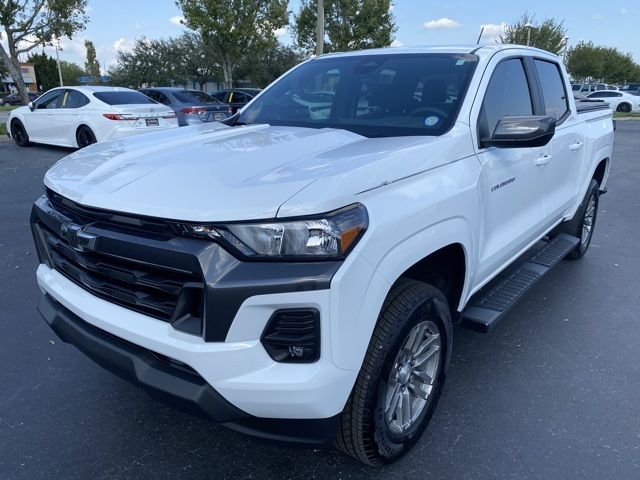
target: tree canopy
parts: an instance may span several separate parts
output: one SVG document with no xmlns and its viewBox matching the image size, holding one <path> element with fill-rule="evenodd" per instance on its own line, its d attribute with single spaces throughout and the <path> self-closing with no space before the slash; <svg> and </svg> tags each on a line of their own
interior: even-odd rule
<svg viewBox="0 0 640 480">
<path fill-rule="evenodd" d="M 588 83 L 597 82 L 616 84 L 640 80 L 640 67 L 633 60 L 632 56 L 628 53 L 624 54 L 614 48 L 598 45 L 594 45 L 592 41 L 587 42 L 581 41 L 579 44 L 569 49 L 567 53 L 566 63 L 568 72 L 576 80 Z"/>
<path fill-rule="evenodd" d="M 89 40 L 85 40 L 84 42 L 86 50 L 85 74 L 88 78 L 87 79 L 87 84 L 101 84 L 101 77 L 100 64 L 97 58 L 96 50 L 94 44 Z"/>
<path fill-rule="evenodd" d="M 52 88 L 59 86 L 59 77 L 56 60 L 43 52 L 41 53 L 32 53 L 28 56 L 27 61 L 33 63 L 36 73 L 37 84 L 42 88 L 42 91 L 46 91 Z"/>
<path fill-rule="evenodd" d="M 393 35 L 397 29 L 391 9 L 391 0 L 324 0 L 324 28 L 325 32 L 324 51 L 328 53 L 390 46 L 394 39 Z M 316 47 L 317 15 L 317 5 L 315 0 L 302 0 L 300 10 L 294 17 L 293 32 L 297 45 L 309 54 L 313 53 Z"/>
<path fill-rule="evenodd" d="M 139 88 L 144 85 L 159 86 L 185 85 L 192 80 L 196 80 L 202 88 L 206 82 L 212 78 L 220 81 L 222 76 L 218 61 L 207 41 L 202 35 L 196 32 L 189 31 L 175 39 L 169 39 L 149 40 L 144 37 L 135 40 L 133 49 L 128 52 L 119 51 L 117 57 L 117 65 L 109 71 L 110 83 L 114 85 L 124 85 Z"/>
<path fill-rule="evenodd" d="M 85 11 L 87 0 L 0 0 L 0 25 L 3 30 L 0 34 L 0 38 L 4 37 L 7 41 L 8 53 L 0 43 L 0 62 L 4 64 L 25 103 L 29 103 L 24 82 L 21 75 L 18 55 L 27 53 L 39 45 L 51 45 L 56 38 L 66 37 L 71 38 L 74 33 L 83 29 L 88 20 Z"/>
<path fill-rule="evenodd" d="M 272 48 L 277 44 L 276 31 L 288 25 L 288 0 L 176 0 L 176 5 L 181 8 L 185 19 L 184 24 L 189 28 L 201 33 L 216 56 L 222 69 L 226 86 L 232 86 L 234 73 L 247 54 Z"/>
<path fill-rule="evenodd" d="M 548 18 L 541 21 L 536 20 L 535 16 L 525 12 L 520 18 L 510 25 L 506 27 L 504 36 L 500 36 L 501 43 L 528 45 L 545 50 L 560 56 L 565 48 L 567 30 L 564 26 L 564 20 L 559 21 L 553 18 Z"/>
</svg>

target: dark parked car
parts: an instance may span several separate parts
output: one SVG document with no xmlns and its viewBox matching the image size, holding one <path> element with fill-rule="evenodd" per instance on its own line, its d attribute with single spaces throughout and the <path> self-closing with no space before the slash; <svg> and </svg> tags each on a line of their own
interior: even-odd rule
<svg viewBox="0 0 640 480">
<path fill-rule="evenodd" d="M 624 92 L 636 95 L 640 95 L 640 83 L 629 83 L 631 84 L 626 84 L 621 86 L 619 90 L 624 91 Z"/>
<path fill-rule="evenodd" d="M 6 97 L 0 99 L 0 104 L 3 106 L 8 106 L 25 105 L 18 93 L 12 93 Z M 28 94 L 30 101 L 34 101 L 36 99 L 40 96 L 38 93 L 28 92 Z"/>
<path fill-rule="evenodd" d="M 232 108 L 232 112 L 234 113 L 245 105 L 255 97 L 262 90 L 255 88 L 237 88 L 235 89 L 225 89 L 212 92 L 212 96 L 225 103 L 229 104 Z"/>
<path fill-rule="evenodd" d="M 141 88 L 139 91 L 156 101 L 170 107 L 175 111 L 178 118 L 178 122 L 180 126 L 193 125 L 200 124 L 204 122 L 221 121 L 229 117 L 232 113 L 232 108 L 227 104 L 222 103 L 217 99 L 206 93 L 199 90 L 170 87 Z"/>
</svg>

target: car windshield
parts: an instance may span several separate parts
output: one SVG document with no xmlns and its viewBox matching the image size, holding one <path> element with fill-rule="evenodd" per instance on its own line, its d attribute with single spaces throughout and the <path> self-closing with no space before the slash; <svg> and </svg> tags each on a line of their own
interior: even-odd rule
<svg viewBox="0 0 640 480">
<path fill-rule="evenodd" d="M 266 123 L 273 125 L 318 128 L 339 128 L 369 137 L 423 135 L 435 136 L 445 133 L 453 123 L 477 62 L 477 56 L 469 54 L 387 54 L 337 57 L 323 57 L 306 62 L 279 80 L 244 110 L 237 119 L 238 124 Z"/>
<path fill-rule="evenodd" d="M 184 91 L 174 91 L 173 94 L 180 102 L 190 104 L 196 104 L 200 105 L 211 104 L 219 105 L 221 102 L 207 93 L 199 91 L 186 90 Z"/>
<path fill-rule="evenodd" d="M 140 92 L 134 91 L 106 91 L 102 92 L 94 92 L 93 95 L 98 99 L 105 103 L 112 105 L 141 104 L 155 104 L 155 102 L 145 95 Z"/>
</svg>

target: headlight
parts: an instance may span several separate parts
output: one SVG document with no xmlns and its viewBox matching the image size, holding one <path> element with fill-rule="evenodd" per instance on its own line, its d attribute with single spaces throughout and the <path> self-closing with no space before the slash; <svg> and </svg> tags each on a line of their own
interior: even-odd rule
<svg viewBox="0 0 640 480">
<path fill-rule="evenodd" d="M 365 207 L 360 204 L 355 204 L 336 211 L 317 216 L 293 220 L 289 220 L 211 225 L 180 224 L 177 229 L 183 234 L 196 237 L 213 239 L 225 244 L 246 257 L 278 260 L 297 259 L 310 259 L 343 258 L 353 247 L 367 228 L 368 218 Z"/>
</svg>

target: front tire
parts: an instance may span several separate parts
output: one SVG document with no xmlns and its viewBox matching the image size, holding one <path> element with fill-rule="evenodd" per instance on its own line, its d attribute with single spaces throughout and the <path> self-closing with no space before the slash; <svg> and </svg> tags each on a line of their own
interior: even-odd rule
<svg viewBox="0 0 640 480">
<path fill-rule="evenodd" d="M 96 143 L 96 138 L 94 134 L 90 128 L 85 126 L 81 126 L 78 130 L 76 134 L 76 142 L 79 149 L 84 148 L 92 144 Z"/>
<path fill-rule="evenodd" d="M 371 465 L 387 464 L 396 461 L 412 448 L 419 439 L 433 414 L 444 384 L 446 366 L 449 362 L 451 351 L 451 316 L 447 300 L 439 290 L 422 282 L 404 279 L 392 289 L 384 303 L 361 369 L 354 387 L 341 416 L 341 424 L 336 439 L 336 447 L 364 463 Z"/>
<path fill-rule="evenodd" d="M 31 143 L 28 135 L 24 126 L 20 120 L 14 120 L 11 124 L 11 136 L 17 145 L 21 147 L 28 147 Z"/>
</svg>

